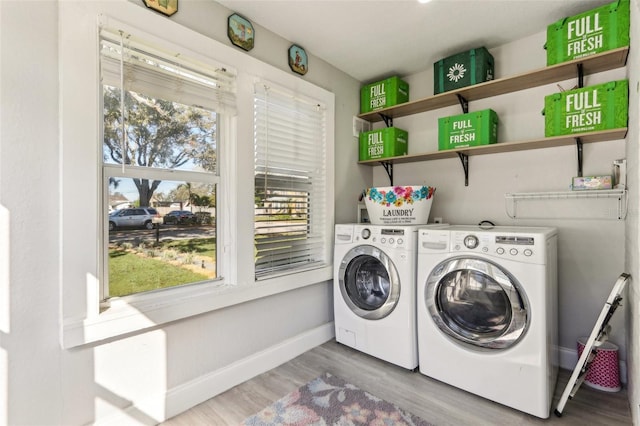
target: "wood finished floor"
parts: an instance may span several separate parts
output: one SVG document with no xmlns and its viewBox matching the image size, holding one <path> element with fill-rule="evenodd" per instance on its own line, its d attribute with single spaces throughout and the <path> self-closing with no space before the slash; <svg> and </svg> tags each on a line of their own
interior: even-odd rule
<svg viewBox="0 0 640 426">
<path fill-rule="evenodd" d="M 307 352 L 284 364 L 235 387 L 163 423 L 170 426 L 235 425 L 290 392 L 325 372 L 335 375 L 424 419 L 437 426 L 460 425 L 561 425 L 566 426 L 581 425 L 632 425 L 626 389 L 616 393 L 598 391 L 583 385 L 572 400 L 567 401 L 561 419 L 552 414 L 546 421 L 498 404 L 427 377 L 417 372 L 412 372 L 359 352 L 332 340 Z M 560 370 L 552 409 L 554 409 L 571 374 L 569 370 Z"/>
</svg>

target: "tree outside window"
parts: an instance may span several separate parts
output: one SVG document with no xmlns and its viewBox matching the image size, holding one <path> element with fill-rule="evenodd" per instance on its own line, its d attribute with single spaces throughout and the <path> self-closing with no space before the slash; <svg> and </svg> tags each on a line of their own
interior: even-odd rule
<svg viewBox="0 0 640 426">
<path fill-rule="evenodd" d="M 103 113 L 103 132 L 102 151 L 105 210 L 105 255 L 103 299 L 218 279 L 216 224 L 216 195 L 219 182 L 218 167 L 218 116 L 215 102 L 202 106 L 198 101 L 205 100 L 207 93 L 214 93 L 218 83 L 204 71 L 201 64 L 191 67 L 183 55 L 179 64 L 174 61 L 177 56 L 164 57 L 138 40 L 118 43 L 117 37 L 105 30 L 102 42 L 101 57 Z"/>
</svg>

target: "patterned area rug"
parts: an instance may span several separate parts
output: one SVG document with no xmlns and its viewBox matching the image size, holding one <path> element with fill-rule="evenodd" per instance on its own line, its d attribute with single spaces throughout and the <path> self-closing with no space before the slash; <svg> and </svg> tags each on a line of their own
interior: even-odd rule
<svg viewBox="0 0 640 426">
<path fill-rule="evenodd" d="M 323 426 L 371 425 L 376 426 L 429 426 L 429 423 L 399 408 L 395 405 L 385 401 L 348 383 L 337 377 L 327 373 L 315 379 L 267 407 L 258 413 L 244 420 L 242 425 L 247 426 L 306 425 Z"/>
</svg>

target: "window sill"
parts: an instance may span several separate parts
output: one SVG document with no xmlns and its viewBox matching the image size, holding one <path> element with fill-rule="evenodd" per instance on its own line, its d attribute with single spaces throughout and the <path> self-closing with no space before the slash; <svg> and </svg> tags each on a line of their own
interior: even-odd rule
<svg viewBox="0 0 640 426">
<path fill-rule="evenodd" d="M 64 319 L 62 346 L 66 349 L 119 338 L 170 322 L 289 291 L 330 280 L 333 276 L 333 266 L 329 265 L 321 268 L 257 282 L 249 285 L 237 285 L 211 284 L 191 286 L 160 291 L 129 300 L 121 299 L 112 300 L 108 309 L 93 318 L 83 319 Z"/>
</svg>

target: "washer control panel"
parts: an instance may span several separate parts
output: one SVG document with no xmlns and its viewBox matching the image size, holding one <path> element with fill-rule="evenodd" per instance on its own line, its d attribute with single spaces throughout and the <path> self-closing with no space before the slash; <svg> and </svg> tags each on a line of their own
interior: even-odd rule
<svg viewBox="0 0 640 426">
<path fill-rule="evenodd" d="M 501 234 L 488 232 L 451 231 L 451 252 L 458 252 L 465 253 L 476 252 L 499 257 L 534 263 L 544 256 L 545 247 L 543 238 L 538 241 L 534 236 Z"/>
<path fill-rule="evenodd" d="M 364 225 L 356 227 L 354 234 L 354 242 L 375 245 L 379 247 L 400 248 L 411 250 L 415 250 L 415 242 L 417 229 L 403 228 L 389 228 L 373 226 L 373 228 Z"/>
</svg>

